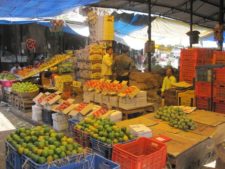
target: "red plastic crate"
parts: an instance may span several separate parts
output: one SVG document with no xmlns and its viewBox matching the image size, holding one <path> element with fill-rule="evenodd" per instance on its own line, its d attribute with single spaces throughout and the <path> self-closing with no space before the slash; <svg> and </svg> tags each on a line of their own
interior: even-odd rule
<svg viewBox="0 0 225 169">
<path fill-rule="evenodd" d="M 214 85 L 213 88 L 213 98 L 217 100 L 225 100 L 225 83 L 218 83 Z"/>
<path fill-rule="evenodd" d="M 188 48 L 190 49 L 185 49 L 181 50 L 181 60 L 190 60 L 188 61 L 193 62 L 197 65 L 211 64 L 212 62 L 213 51 L 212 49 L 202 48 Z"/>
<path fill-rule="evenodd" d="M 225 100 L 215 100 L 215 102 L 213 104 L 213 111 L 220 113 L 221 113 L 225 114 Z"/>
<path fill-rule="evenodd" d="M 196 100 L 196 106 L 198 109 L 207 110 L 211 110 L 211 106 L 212 102 L 211 98 L 205 97 L 197 97 Z"/>
<path fill-rule="evenodd" d="M 153 139 L 143 137 L 134 141 L 124 144 L 118 144 L 114 145 L 113 150 L 112 160 L 115 162 L 119 163 L 121 167 L 121 169 L 162 169 L 165 167 L 166 163 L 166 159 L 167 153 L 166 146 L 165 144 L 160 142 Z"/>
<path fill-rule="evenodd" d="M 214 51 L 213 54 L 213 64 L 225 64 L 225 52 L 223 51 Z"/>
<path fill-rule="evenodd" d="M 214 81 L 217 83 L 223 83 L 224 82 L 225 84 L 225 67 L 223 68 L 216 68 L 214 71 Z"/>
<path fill-rule="evenodd" d="M 203 82 L 199 81 L 201 82 L 196 82 L 195 85 L 195 95 L 198 97 L 211 97 L 212 95 L 212 84 L 209 82 Z"/>
</svg>

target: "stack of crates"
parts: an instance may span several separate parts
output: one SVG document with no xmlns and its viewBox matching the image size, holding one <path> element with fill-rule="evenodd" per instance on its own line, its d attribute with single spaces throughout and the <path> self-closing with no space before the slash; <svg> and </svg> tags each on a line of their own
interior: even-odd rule
<svg viewBox="0 0 225 169">
<path fill-rule="evenodd" d="M 192 48 L 188 49 L 185 49 L 181 50 L 180 65 L 180 72 L 179 77 L 180 81 L 187 81 L 185 82 L 193 83 L 195 76 L 196 78 L 195 71 L 196 66 L 204 65 L 213 63 L 212 62 L 212 60 L 213 50 L 204 48 Z"/>
<path fill-rule="evenodd" d="M 221 113 L 225 113 L 225 67 L 221 68 L 216 68 L 214 71 L 214 76 L 213 93 L 213 111 Z"/>
<path fill-rule="evenodd" d="M 196 102 L 196 106 L 198 109 L 209 110 L 209 112 L 212 108 L 212 78 L 213 70 L 214 66 L 210 65 L 206 65 L 204 66 L 200 66 L 196 67 L 196 75 L 195 90 Z"/>
</svg>

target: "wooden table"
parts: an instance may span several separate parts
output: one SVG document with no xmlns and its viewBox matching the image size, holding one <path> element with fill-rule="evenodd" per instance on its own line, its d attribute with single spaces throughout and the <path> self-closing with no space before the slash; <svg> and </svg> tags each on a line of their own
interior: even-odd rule
<svg viewBox="0 0 225 169">
<path fill-rule="evenodd" d="M 140 114 L 143 115 L 147 113 L 148 112 L 154 112 L 154 104 L 152 103 L 147 103 L 146 105 L 133 108 L 116 108 L 123 113 L 123 120 L 129 119 L 128 118 L 128 116 L 132 114 L 138 113 L 142 113 Z"/>
<path fill-rule="evenodd" d="M 188 115 L 196 122 L 197 128 L 194 130 L 186 132 L 172 127 L 167 124 L 169 123 L 154 118 L 155 113 L 152 113 L 141 116 L 137 121 L 138 125 L 142 123 L 141 119 L 147 119 L 150 121 L 144 121 L 142 122 L 152 130 L 153 136 L 164 135 L 173 139 L 165 144 L 167 145 L 168 160 L 171 169 L 199 169 L 203 165 L 210 161 L 210 160 L 214 160 L 215 156 L 215 152 L 214 151 L 215 145 L 225 138 L 224 132 L 225 130 L 225 115 L 212 112 L 200 111 L 198 110 L 193 112 Z M 134 119 L 126 120 L 118 123 L 118 125 L 128 125 L 135 124 Z M 207 115 L 210 119 L 206 117 Z"/>
</svg>

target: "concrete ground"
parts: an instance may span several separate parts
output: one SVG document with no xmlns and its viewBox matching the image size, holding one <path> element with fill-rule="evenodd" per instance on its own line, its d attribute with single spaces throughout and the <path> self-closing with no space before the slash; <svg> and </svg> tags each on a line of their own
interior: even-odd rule
<svg viewBox="0 0 225 169">
<path fill-rule="evenodd" d="M 0 169 L 5 169 L 5 140 L 7 136 L 17 128 L 22 127 L 32 127 L 32 124 L 28 122 L 27 122 L 23 119 L 19 118 L 19 117 L 12 113 L 11 112 L 9 107 L 3 104 L 0 104 L 0 140 Z M 14 129 L 11 128 L 13 127 Z"/>
</svg>

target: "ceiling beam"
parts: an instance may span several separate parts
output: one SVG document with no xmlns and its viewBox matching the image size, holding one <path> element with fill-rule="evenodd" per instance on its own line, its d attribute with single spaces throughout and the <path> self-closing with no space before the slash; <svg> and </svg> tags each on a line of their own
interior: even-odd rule
<svg viewBox="0 0 225 169">
<path fill-rule="evenodd" d="M 199 0 L 205 3 L 219 8 L 221 6 L 211 1 L 207 0 Z"/>
</svg>

